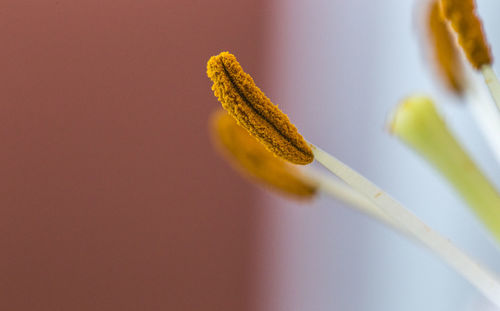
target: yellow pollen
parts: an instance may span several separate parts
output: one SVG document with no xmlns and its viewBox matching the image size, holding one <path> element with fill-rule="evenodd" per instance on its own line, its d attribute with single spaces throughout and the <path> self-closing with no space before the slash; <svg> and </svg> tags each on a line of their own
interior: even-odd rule
<svg viewBox="0 0 500 311">
<path fill-rule="evenodd" d="M 457 34 L 459 43 L 462 47 L 468 59 L 474 68 L 478 70 L 484 65 L 490 65 L 492 62 L 492 56 L 485 35 L 483 31 L 481 22 L 475 11 L 475 5 L 474 0 L 441 0 L 441 11 L 443 15 L 451 24 L 451 25 Z"/>
<path fill-rule="evenodd" d="M 217 111 L 212 118 L 212 136 L 216 145 L 221 152 L 237 170 L 270 188 L 295 197 L 309 198 L 315 195 L 317 191 L 317 185 L 302 175 L 298 169 L 291 164 L 275 156 L 270 152 L 257 140 L 253 137 L 249 135 L 247 131 L 237 124 L 233 118 L 224 111 Z"/>
<path fill-rule="evenodd" d="M 442 79 L 451 90 L 458 95 L 461 95 L 465 89 L 464 75 L 462 65 L 459 54 L 451 33 L 446 23 L 443 19 L 441 14 L 438 0 L 432 0 L 428 9 L 427 16 L 428 31 L 430 38 L 433 57 L 437 66 Z"/>
<path fill-rule="evenodd" d="M 223 106 L 238 123 L 276 155 L 295 164 L 310 164 L 314 159 L 313 153 L 308 144 L 288 118 L 255 84 L 251 76 L 244 72 L 234 55 L 227 52 L 223 52 L 210 58 L 207 65 L 207 75 L 213 82 L 212 90 Z"/>
</svg>

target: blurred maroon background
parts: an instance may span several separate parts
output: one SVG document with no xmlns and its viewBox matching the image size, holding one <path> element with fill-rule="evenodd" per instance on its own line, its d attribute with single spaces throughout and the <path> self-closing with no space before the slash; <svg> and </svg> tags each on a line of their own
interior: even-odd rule
<svg viewBox="0 0 500 311">
<path fill-rule="evenodd" d="M 253 230 L 257 217 L 252 190 L 212 150 L 207 129 L 207 117 L 218 106 L 205 73 L 207 58 L 224 50 L 230 50 L 238 55 L 248 71 L 259 76 L 263 31 L 261 9 L 263 1 L 203 1 L 143 0 L 139 1 L 67 0 L 3 0 L 0 4 L 0 192 L 0 310 L 249 310 L 252 279 L 251 273 Z"/>
</svg>

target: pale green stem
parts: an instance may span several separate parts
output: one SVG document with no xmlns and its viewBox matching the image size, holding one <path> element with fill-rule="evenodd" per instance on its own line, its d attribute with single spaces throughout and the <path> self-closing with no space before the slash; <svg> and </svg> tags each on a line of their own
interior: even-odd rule
<svg viewBox="0 0 500 311">
<path fill-rule="evenodd" d="M 424 96 L 415 96 L 406 99 L 395 111 L 390 127 L 391 133 L 398 137 L 420 154 L 444 175 L 468 204 L 500 243 L 500 196 L 494 187 L 459 144 L 447 127 L 445 123 L 438 113 L 431 99 Z"/>
<path fill-rule="evenodd" d="M 500 109 L 500 83 L 494 71 L 490 65 L 483 65 L 480 70 L 482 74 L 486 84 L 490 92 L 491 96 L 496 104 L 498 109 Z"/>
<path fill-rule="evenodd" d="M 339 201 L 344 203 L 349 207 L 362 213 L 372 218 L 402 234 L 408 236 L 408 234 L 405 227 L 393 219 L 365 196 L 340 180 L 333 179 L 331 176 L 308 167 L 301 170 L 305 177 L 309 179 L 317 185 L 319 191 Z"/>
<path fill-rule="evenodd" d="M 467 104 L 476 123 L 478 128 L 479 128 L 499 164 L 500 164 L 500 114 L 488 91 L 484 87 L 484 86 L 478 83 L 477 78 L 472 77 L 468 79 L 468 86 L 463 95 Z"/>
<path fill-rule="evenodd" d="M 388 216 L 403 229 L 408 235 L 413 237 L 442 258 L 449 266 L 453 268 L 480 291 L 486 297 L 498 307 L 500 307 L 500 282 L 496 276 L 478 263 L 458 248 L 448 239 L 441 235 L 423 222 L 400 203 L 363 176 L 352 169 L 338 159 L 324 151 L 318 147 L 311 144 L 312 149 L 316 160 L 341 179 L 376 205 Z"/>
</svg>

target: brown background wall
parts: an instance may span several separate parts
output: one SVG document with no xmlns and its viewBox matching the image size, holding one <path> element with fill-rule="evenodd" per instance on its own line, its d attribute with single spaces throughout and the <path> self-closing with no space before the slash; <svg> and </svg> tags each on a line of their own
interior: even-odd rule
<svg viewBox="0 0 500 311">
<path fill-rule="evenodd" d="M 210 84 L 205 74 L 206 60 L 221 50 L 230 50 L 238 54 L 248 70 L 258 74 L 263 30 L 259 21 L 260 1 L 84 0 L 74 1 L 58 0 L 2 0 L 0 7 L 0 310 L 249 310 L 251 282 L 251 249 L 253 226 L 256 220 L 252 190 L 212 152 L 206 127 L 208 114 L 218 105 L 210 90 Z"/>
</svg>

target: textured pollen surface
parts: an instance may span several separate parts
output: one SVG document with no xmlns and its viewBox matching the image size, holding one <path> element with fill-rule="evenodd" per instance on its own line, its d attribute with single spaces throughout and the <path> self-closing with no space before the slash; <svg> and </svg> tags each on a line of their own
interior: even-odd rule
<svg viewBox="0 0 500 311">
<path fill-rule="evenodd" d="M 428 10 L 428 17 L 427 22 L 433 57 L 437 66 L 442 79 L 449 88 L 458 95 L 461 95 L 464 91 L 465 86 L 463 68 L 457 48 L 449 29 L 440 12 L 440 8 L 438 0 L 435 0 L 430 3 Z"/>
<path fill-rule="evenodd" d="M 479 69 L 484 65 L 488 65 L 492 63 L 492 56 L 484 33 L 482 27 L 481 22 L 475 12 L 475 5 L 474 0 L 441 0 L 441 11 L 443 15 L 451 24 L 458 36 L 459 42 L 471 64 L 475 69 Z"/>
<path fill-rule="evenodd" d="M 207 75 L 213 82 L 212 89 L 222 105 L 236 121 L 266 146 L 273 153 L 295 164 L 308 164 L 314 160 L 314 156 L 308 144 L 288 118 L 255 84 L 252 78 L 244 72 L 233 54 L 224 52 L 210 58 L 207 65 Z"/>
<path fill-rule="evenodd" d="M 245 130 L 240 126 L 236 122 L 226 111 L 219 111 L 213 114 L 212 125 L 212 135 L 215 142 L 221 151 L 237 169 L 247 176 L 250 175 L 253 179 L 258 181 L 266 186 L 283 193 L 297 197 L 308 198 L 312 197 L 317 191 L 317 186 L 305 178 L 295 166 L 275 156 Z"/>
</svg>

